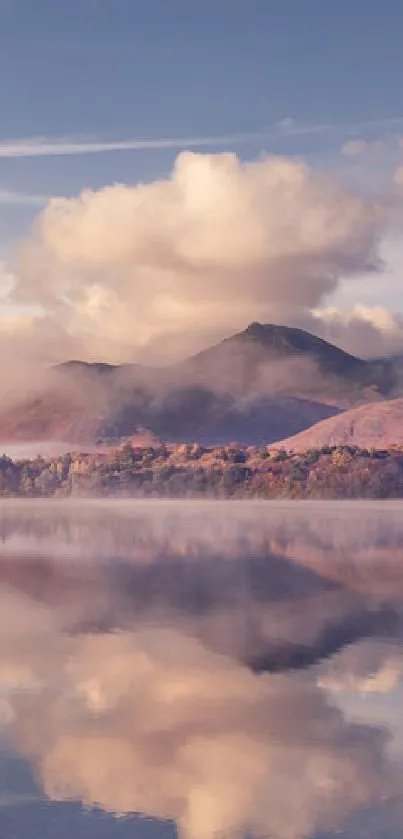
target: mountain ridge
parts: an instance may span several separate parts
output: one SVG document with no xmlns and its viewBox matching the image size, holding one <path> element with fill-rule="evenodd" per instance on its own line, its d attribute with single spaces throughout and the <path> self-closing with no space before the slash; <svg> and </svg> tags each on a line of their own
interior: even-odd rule
<svg viewBox="0 0 403 839">
<path fill-rule="evenodd" d="M 102 437 L 117 439 L 135 433 L 140 426 L 162 438 L 211 444 L 234 440 L 244 443 L 270 443 L 295 434 L 354 405 L 382 400 L 388 397 L 393 387 L 393 370 L 386 360 L 373 362 L 357 358 L 319 337 L 299 328 L 253 322 L 244 330 L 228 337 L 219 343 L 169 367 L 149 367 L 137 364 L 110 364 L 106 362 L 72 360 L 53 366 L 49 384 L 29 394 L 12 407 L 0 409 L 0 440 L 10 443 L 14 440 L 59 439 L 91 443 Z"/>
<path fill-rule="evenodd" d="M 225 356 L 236 348 L 242 348 L 244 352 L 250 352 L 251 348 L 255 351 L 252 360 L 257 361 L 264 356 L 265 360 L 275 361 L 296 356 L 308 357 L 318 362 L 326 372 L 343 373 L 354 371 L 359 371 L 363 373 L 369 369 L 373 372 L 378 369 L 377 365 L 354 356 L 335 345 L 316 335 L 299 328 L 273 324 L 263 324 L 256 322 L 251 322 L 245 330 L 225 338 L 217 344 L 207 348 L 186 360 L 184 363 L 199 366 L 212 358 L 216 361 L 217 356 Z"/>
</svg>

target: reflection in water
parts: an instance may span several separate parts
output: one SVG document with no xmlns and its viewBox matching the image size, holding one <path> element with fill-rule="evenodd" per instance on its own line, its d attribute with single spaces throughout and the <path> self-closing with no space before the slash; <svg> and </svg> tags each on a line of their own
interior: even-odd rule
<svg viewBox="0 0 403 839">
<path fill-rule="evenodd" d="M 10 818 L 17 839 L 61 835 L 72 818 L 70 835 L 121 837 L 173 835 L 173 824 L 185 839 L 252 836 L 267 839 L 297 839 L 341 835 L 352 837 L 401 836 L 403 821 L 403 724 L 400 720 L 403 661 L 401 641 L 403 633 L 403 507 L 398 504 L 263 504 L 257 503 L 81 502 L 2 503 L 0 512 L 0 831 L 11 835 Z"/>
</svg>

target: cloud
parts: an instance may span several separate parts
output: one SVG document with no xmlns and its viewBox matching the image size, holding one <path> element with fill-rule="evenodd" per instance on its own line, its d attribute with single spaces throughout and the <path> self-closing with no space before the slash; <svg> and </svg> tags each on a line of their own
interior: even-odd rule
<svg viewBox="0 0 403 839">
<path fill-rule="evenodd" d="M 4 304 L 8 299 L 10 294 L 15 286 L 15 277 L 10 270 L 9 271 L 5 262 L 0 262 L 0 304 Z"/>
<path fill-rule="evenodd" d="M 318 675 L 318 685 L 333 694 L 352 692 L 360 694 L 392 694 L 401 682 L 403 673 L 403 662 L 401 645 L 399 641 L 384 643 L 366 640 L 344 649 L 340 655 L 326 661 Z"/>
<path fill-rule="evenodd" d="M 44 387 L 48 381 L 48 370 L 49 366 L 62 360 L 67 356 L 71 356 L 77 348 L 77 343 L 50 317 L 29 308 L 12 311 L 8 308 L 6 314 L 0 315 L 0 354 L 2 361 L 0 368 L 0 392 L 3 406 L 21 398 L 22 392 L 25 396 L 34 389 Z"/>
<path fill-rule="evenodd" d="M 403 185 L 403 166 L 399 166 L 396 170 L 394 176 L 394 182 L 397 186 L 402 187 Z"/>
<path fill-rule="evenodd" d="M 367 306 L 360 304 L 347 308 L 341 308 L 330 306 L 313 310 L 312 327 L 314 331 L 334 343 L 342 345 L 344 349 L 356 355 L 364 357 L 374 357 L 403 352 L 403 315 L 397 312 L 393 312 L 381 306 Z"/>
<path fill-rule="evenodd" d="M 131 357 L 136 349 L 164 336 L 192 333 L 194 337 L 244 326 L 248 320 L 265 319 L 289 322 L 313 308 L 337 288 L 339 277 L 377 268 L 377 245 L 386 219 L 381 205 L 359 195 L 328 175 L 313 172 L 302 163 L 274 155 L 243 164 L 233 153 L 211 155 L 186 152 L 179 154 L 169 178 L 135 186 L 114 185 L 96 191 L 86 190 L 77 199 L 54 198 L 39 216 L 29 239 L 23 244 L 19 256 L 19 301 L 40 303 L 71 336 L 84 336 L 90 349 L 91 343 L 117 359 Z"/>
<path fill-rule="evenodd" d="M 301 123 L 291 116 L 288 116 L 259 131 L 234 133 L 225 135 L 174 138 L 135 138 L 111 140 L 65 136 L 61 137 L 38 136 L 34 137 L 6 139 L 0 140 L 0 158 L 20 158 L 95 154 L 124 151 L 161 150 L 166 149 L 176 150 L 215 146 L 231 146 L 252 141 L 266 141 L 280 139 L 286 137 L 331 134 L 346 136 L 362 132 L 397 128 L 403 124 L 403 116 L 364 121 L 347 124 L 323 123 Z"/>
<path fill-rule="evenodd" d="M 352 139 L 345 142 L 341 149 L 342 154 L 348 157 L 359 157 L 368 154 L 381 153 L 388 150 L 388 144 L 386 140 L 379 139 L 375 140 L 356 139 Z M 393 146 L 396 144 L 396 138 L 393 138 L 394 140 Z"/>
<path fill-rule="evenodd" d="M 0 204 L 6 205 L 27 206 L 41 206 L 46 204 L 50 196 L 38 195 L 27 193 L 3 189 L 0 189 Z"/>
<path fill-rule="evenodd" d="M 34 137 L 22 139 L 13 139 L 0 141 L 0 158 L 10 159 L 61 156 L 71 156 L 126 151 L 161 150 L 168 149 L 172 150 L 188 148 L 198 148 L 206 146 L 223 146 L 234 145 L 252 140 L 262 139 L 266 136 L 265 132 L 245 133 L 206 137 L 158 138 L 139 139 L 107 140 L 76 139 L 69 137 L 52 138 L 48 137 Z"/>
<path fill-rule="evenodd" d="M 343 155 L 355 157 L 360 155 L 367 149 L 368 145 L 367 141 L 360 139 L 347 140 L 342 147 L 341 151 Z"/>
</svg>

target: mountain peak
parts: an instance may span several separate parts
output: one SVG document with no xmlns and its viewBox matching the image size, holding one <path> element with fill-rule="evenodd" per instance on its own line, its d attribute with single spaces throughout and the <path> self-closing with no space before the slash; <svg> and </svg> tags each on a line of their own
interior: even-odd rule
<svg viewBox="0 0 403 839">
<path fill-rule="evenodd" d="M 264 324 L 257 322 L 251 322 L 245 330 L 227 339 L 223 343 L 251 342 L 260 346 L 272 354 L 284 357 L 291 356 L 309 356 L 321 365 L 325 365 L 326 369 L 331 368 L 333 372 L 344 373 L 348 368 L 357 370 L 366 366 L 366 362 L 349 354 L 337 346 L 316 335 L 297 327 L 274 324 Z"/>
<path fill-rule="evenodd" d="M 260 337 L 261 335 L 269 325 L 267 324 L 266 326 L 259 322 L 254 321 L 249 324 L 244 333 L 250 335 L 253 337 Z"/>
<path fill-rule="evenodd" d="M 299 353 L 307 353 L 322 354 L 326 352 L 336 353 L 343 357 L 355 358 L 343 350 L 316 335 L 297 327 L 293 327 L 277 324 L 263 324 L 259 322 L 251 322 L 244 331 L 234 336 L 235 339 L 244 337 L 249 339 L 253 339 L 282 351 L 291 351 Z"/>
</svg>

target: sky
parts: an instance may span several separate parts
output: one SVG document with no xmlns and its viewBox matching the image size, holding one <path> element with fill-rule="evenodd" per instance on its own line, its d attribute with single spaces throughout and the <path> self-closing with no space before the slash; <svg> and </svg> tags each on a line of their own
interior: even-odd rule
<svg viewBox="0 0 403 839">
<path fill-rule="evenodd" d="M 45 344 L 59 358 L 72 353 L 120 361 L 169 353 L 179 355 L 246 325 L 249 318 L 291 322 L 320 332 L 362 355 L 403 349 L 401 206 L 403 151 L 402 51 L 403 5 L 397 0 L 325 3 L 317 0 L 108 0 L 0 0 L 0 287 L 0 343 L 31 341 L 46 355 Z M 300 242 L 292 253 L 284 246 L 287 230 L 290 241 Z M 323 233 L 336 219 L 333 241 Z M 282 230 L 276 218 L 276 207 L 282 208 Z M 222 248 L 212 241 L 219 228 Z M 227 233 L 236 230 L 235 247 Z"/>
</svg>

